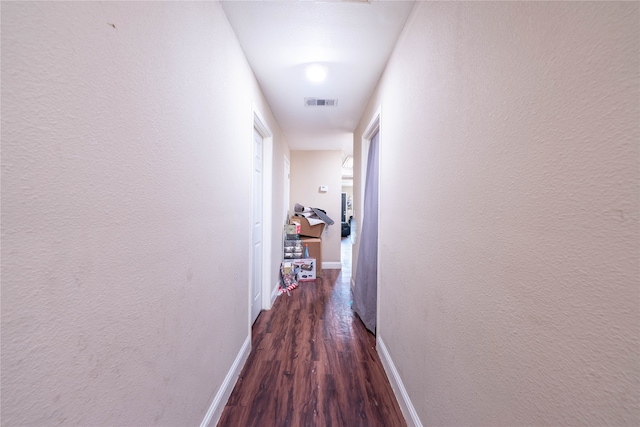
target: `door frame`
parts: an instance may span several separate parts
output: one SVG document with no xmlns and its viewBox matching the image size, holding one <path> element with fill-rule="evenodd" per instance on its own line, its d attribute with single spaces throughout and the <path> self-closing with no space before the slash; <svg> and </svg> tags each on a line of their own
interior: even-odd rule
<svg viewBox="0 0 640 427">
<path fill-rule="evenodd" d="M 290 161 L 289 159 L 285 154 L 284 159 L 284 172 L 283 170 L 284 177 L 283 182 L 284 180 L 283 209 L 283 223 L 287 224 L 286 223 L 289 217 L 290 211 Z"/>
<path fill-rule="evenodd" d="M 253 107 L 251 134 L 251 146 L 253 146 L 253 129 L 256 129 L 263 139 L 263 153 L 262 157 L 263 161 L 262 174 L 262 262 L 261 287 L 261 309 L 271 309 L 271 272 L 272 250 L 272 203 L 273 147 L 273 134 L 265 120 L 255 105 Z M 252 321 L 251 316 L 253 264 L 253 257 L 251 254 L 251 272 L 249 280 L 248 293 L 249 305 L 248 316 L 249 334 L 251 334 Z"/>
</svg>

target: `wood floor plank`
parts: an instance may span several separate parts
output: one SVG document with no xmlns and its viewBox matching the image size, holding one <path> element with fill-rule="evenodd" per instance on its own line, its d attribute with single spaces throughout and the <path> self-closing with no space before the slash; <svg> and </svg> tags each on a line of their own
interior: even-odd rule
<svg viewBox="0 0 640 427">
<path fill-rule="evenodd" d="M 406 424 L 375 349 L 375 337 L 367 331 L 351 309 L 350 275 L 350 268 L 342 272 L 338 270 L 324 270 L 323 277 L 311 282 L 304 282 L 289 295 L 283 294 L 277 298 L 272 309 L 260 314 L 254 325 L 252 335 L 252 350 L 218 423 L 218 427 L 258 426 L 262 427 L 281 426 L 321 427 L 366 426 L 402 427 Z"/>
</svg>

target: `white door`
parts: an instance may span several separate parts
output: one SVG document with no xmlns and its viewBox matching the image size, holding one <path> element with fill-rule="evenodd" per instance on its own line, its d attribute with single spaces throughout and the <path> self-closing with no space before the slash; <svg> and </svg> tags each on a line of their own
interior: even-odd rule
<svg viewBox="0 0 640 427">
<path fill-rule="evenodd" d="M 262 285 L 262 255 L 263 247 L 262 243 L 263 233 L 263 173 L 263 139 L 259 132 L 254 127 L 253 146 L 253 177 L 252 242 L 253 255 L 252 264 L 251 309 L 251 324 L 255 321 L 262 307 L 261 295 Z"/>
</svg>

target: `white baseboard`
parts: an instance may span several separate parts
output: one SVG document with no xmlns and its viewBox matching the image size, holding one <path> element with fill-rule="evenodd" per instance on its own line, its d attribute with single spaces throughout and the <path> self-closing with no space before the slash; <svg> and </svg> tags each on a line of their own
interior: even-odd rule
<svg viewBox="0 0 640 427">
<path fill-rule="evenodd" d="M 218 422 L 221 416 L 225 406 L 231 394 L 244 365 L 250 353 L 251 336 L 247 336 L 247 337 L 234 361 L 223 382 L 215 396 L 212 403 L 207 412 L 200 426 L 203 427 L 215 426 Z"/>
<path fill-rule="evenodd" d="M 278 280 L 278 282 L 274 288 L 272 289 L 272 293 L 271 293 L 269 309 L 272 307 L 278 295 L 278 291 L 280 287 L 280 283 Z"/>
<path fill-rule="evenodd" d="M 342 267 L 342 266 L 341 262 L 322 262 L 322 269 L 341 269 Z"/>
<path fill-rule="evenodd" d="M 393 362 L 381 336 L 379 334 L 376 339 L 377 344 L 376 348 L 395 395 L 408 426 L 423 427 L 421 422 L 410 399 L 399 374 Z"/>
</svg>

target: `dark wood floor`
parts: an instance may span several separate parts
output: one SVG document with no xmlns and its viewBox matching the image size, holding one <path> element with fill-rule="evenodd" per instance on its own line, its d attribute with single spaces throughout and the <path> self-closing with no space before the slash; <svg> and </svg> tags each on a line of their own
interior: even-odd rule
<svg viewBox="0 0 640 427">
<path fill-rule="evenodd" d="M 343 265 L 343 270 L 324 270 L 323 277 L 312 282 L 304 282 L 288 296 L 284 294 L 277 298 L 272 309 L 261 313 L 253 327 L 251 352 L 221 417 L 218 427 L 261 426 L 327 426 L 383 426 L 387 427 L 406 426 L 405 422 L 375 349 L 375 337 L 365 329 L 350 307 L 350 265 Z"/>
</svg>

